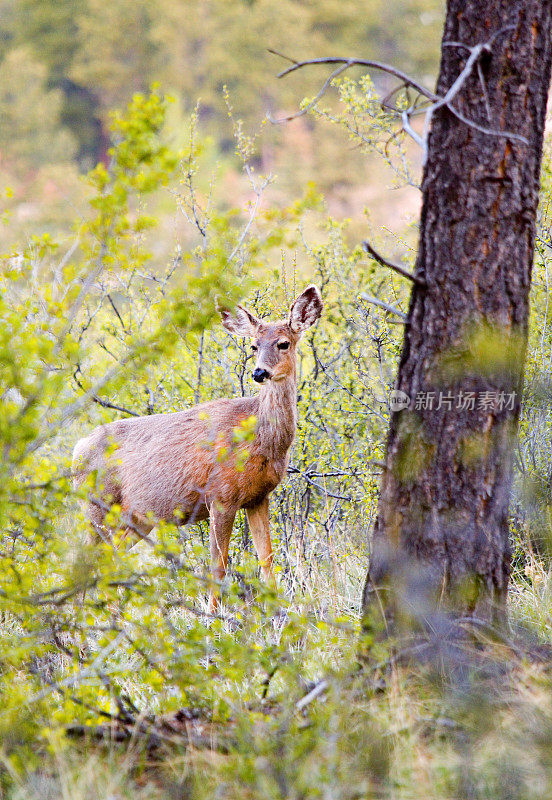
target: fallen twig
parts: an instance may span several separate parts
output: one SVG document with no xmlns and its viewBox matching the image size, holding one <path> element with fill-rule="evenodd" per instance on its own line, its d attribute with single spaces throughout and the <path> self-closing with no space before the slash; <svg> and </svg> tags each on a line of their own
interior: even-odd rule
<svg viewBox="0 0 552 800">
<path fill-rule="evenodd" d="M 308 705 L 321 695 L 325 693 L 329 689 L 329 684 L 326 679 L 322 679 L 316 684 L 312 690 L 298 701 L 295 706 L 297 711 L 301 711 Z"/>
</svg>

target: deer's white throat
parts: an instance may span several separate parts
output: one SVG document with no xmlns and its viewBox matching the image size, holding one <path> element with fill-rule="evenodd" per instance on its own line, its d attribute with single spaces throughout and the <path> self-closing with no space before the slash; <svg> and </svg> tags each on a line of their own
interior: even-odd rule
<svg viewBox="0 0 552 800">
<path fill-rule="evenodd" d="M 296 380 L 294 374 L 282 378 L 276 382 L 271 380 L 262 385 L 259 395 L 259 404 L 257 433 L 260 451 L 268 457 L 278 460 L 285 458 L 295 436 L 297 420 L 297 393 Z"/>
</svg>

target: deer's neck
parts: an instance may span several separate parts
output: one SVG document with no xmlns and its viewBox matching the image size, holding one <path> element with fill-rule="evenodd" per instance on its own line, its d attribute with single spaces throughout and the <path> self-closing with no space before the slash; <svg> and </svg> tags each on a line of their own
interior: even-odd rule
<svg viewBox="0 0 552 800">
<path fill-rule="evenodd" d="M 257 427 L 257 441 L 258 451 L 272 460 L 276 461 L 285 460 L 295 436 L 297 420 L 297 391 L 295 374 L 280 381 L 269 381 L 263 386 L 259 395 L 259 405 Z"/>
</svg>

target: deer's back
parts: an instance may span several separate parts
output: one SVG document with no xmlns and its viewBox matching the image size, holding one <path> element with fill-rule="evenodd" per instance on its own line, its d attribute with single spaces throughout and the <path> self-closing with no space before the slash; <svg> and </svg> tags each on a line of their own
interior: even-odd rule
<svg viewBox="0 0 552 800">
<path fill-rule="evenodd" d="M 235 443 L 234 429 L 245 419 L 258 413 L 258 397 L 211 401 L 184 411 L 119 420 L 97 428 L 88 438 L 79 442 L 75 450 L 82 462 L 83 472 L 97 469 L 103 472 L 105 491 L 111 493 L 113 501 L 121 503 L 123 507 L 144 514 L 150 512 L 161 519 L 173 519 L 178 508 L 183 522 L 202 519 L 208 516 L 208 506 L 212 500 L 237 508 L 256 504 L 278 484 L 286 465 L 276 465 L 256 450 L 255 442 Z"/>
</svg>

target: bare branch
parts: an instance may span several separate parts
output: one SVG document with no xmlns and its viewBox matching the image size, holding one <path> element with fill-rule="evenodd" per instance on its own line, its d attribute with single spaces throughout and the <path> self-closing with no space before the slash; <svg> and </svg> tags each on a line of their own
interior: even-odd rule
<svg viewBox="0 0 552 800">
<path fill-rule="evenodd" d="M 156 547 L 155 542 L 136 525 L 129 514 L 123 513 L 120 517 L 120 521 L 123 525 L 134 533 L 141 541 L 145 541 L 153 550 Z M 91 504 L 106 512 L 111 511 L 111 506 L 107 504 L 97 497 L 89 495 L 88 499 Z"/>
<path fill-rule="evenodd" d="M 272 54 L 277 56 L 293 64 L 298 64 L 299 62 L 291 57 L 274 49 L 268 47 L 267 51 Z"/>
<path fill-rule="evenodd" d="M 491 47 L 496 38 L 515 26 L 508 26 L 496 32 L 488 41 L 472 46 L 457 42 L 445 42 L 444 46 L 463 47 L 469 51 L 469 56 L 462 70 L 444 96 L 437 95 L 400 70 L 388 64 L 366 59 L 327 57 L 306 60 L 299 62 L 274 50 L 269 51 L 289 61 L 291 65 L 278 74 L 278 78 L 284 77 L 304 67 L 321 64 L 338 65 L 325 82 L 313 100 L 297 113 L 278 119 L 267 118 L 272 122 L 279 123 L 290 121 L 306 114 L 326 92 L 335 78 L 344 71 L 354 66 L 362 66 L 384 72 L 399 79 L 400 85 L 389 92 L 381 102 L 382 108 L 389 110 L 401 119 L 402 128 L 423 150 L 423 164 L 427 157 L 427 142 L 432 116 L 439 109 L 445 107 L 461 122 L 486 135 L 502 137 L 528 145 L 528 140 L 522 135 L 509 131 L 503 131 L 483 126 L 467 117 L 451 104 L 475 68 L 477 68 L 488 118 L 490 114 L 488 98 L 479 61 L 483 53 L 491 53 Z M 398 91 L 413 88 L 419 95 L 406 110 L 392 105 L 388 102 Z M 412 127 L 410 121 L 411 117 L 420 113 L 425 113 L 424 133 L 420 136 Z M 420 95 L 430 101 L 431 105 L 425 109 L 420 109 L 418 102 Z"/>
<path fill-rule="evenodd" d="M 497 32 L 486 42 L 478 44 L 472 47 L 455 42 L 445 42 L 443 46 L 463 46 L 470 50 L 470 54 L 463 69 L 445 95 L 434 103 L 428 110 L 426 119 L 430 120 L 435 111 L 445 106 L 461 121 L 484 134 L 513 139 L 528 145 L 527 139 L 521 135 L 506 131 L 501 131 L 487 128 L 467 118 L 452 105 L 452 101 L 458 94 L 484 52 L 491 53 L 491 45 L 498 35 L 515 26 L 510 26 Z M 430 127 L 426 120 L 426 129 Z M 486 91 L 483 95 L 486 99 Z"/>
<path fill-rule="evenodd" d="M 329 684 L 327 680 L 323 679 L 316 684 L 312 690 L 297 702 L 295 708 L 299 711 L 303 709 L 317 698 L 328 690 Z"/>
<path fill-rule="evenodd" d="M 345 496 L 336 494 L 329 491 L 324 487 L 312 480 L 308 473 L 298 471 L 294 473 L 303 478 L 308 484 L 312 486 L 325 496 L 333 498 L 339 500 L 344 500 L 348 502 L 354 502 L 358 499 L 350 496 Z"/>
<path fill-rule="evenodd" d="M 294 62 L 291 66 L 279 73 L 277 77 L 281 78 L 297 70 L 306 66 L 321 64 L 339 64 L 344 65 L 346 69 L 355 66 L 362 66 L 378 70 L 394 76 L 403 82 L 406 86 L 410 86 L 422 95 L 434 102 L 438 100 L 438 96 L 416 81 L 412 77 L 391 65 L 381 62 L 371 60 L 352 58 L 344 58 L 327 57 L 307 60 L 300 62 Z M 293 59 L 283 56 L 292 62 Z"/>
<path fill-rule="evenodd" d="M 396 308 L 380 300 L 365 293 L 361 293 L 360 298 L 366 302 L 381 308 L 392 314 L 396 315 L 399 318 L 406 323 L 408 318 L 405 314 Z"/>
<path fill-rule="evenodd" d="M 423 150 L 423 163 L 425 163 L 427 156 L 427 136 L 420 137 L 410 125 L 409 114 L 408 110 L 403 110 L 401 113 L 402 126 L 405 131 Z"/>
<path fill-rule="evenodd" d="M 421 287 L 427 288 L 426 281 L 412 274 L 399 265 L 386 259 L 377 252 L 369 242 L 365 240 L 362 245 L 366 252 L 375 260 L 382 265 L 391 269 L 403 277 L 413 282 Z"/>
<path fill-rule="evenodd" d="M 107 293 L 107 298 L 109 301 L 111 305 L 114 312 L 118 318 L 122 327 L 123 330 L 126 334 L 127 330 L 125 324 L 110 294 L 111 293 Z"/>
<path fill-rule="evenodd" d="M 477 66 L 477 70 L 479 79 L 483 94 L 488 121 L 492 123 L 492 116 L 488 94 L 486 85 L 480 61 L 478 61 Z"/>
<path fill-rule="evenodd" d="M 128 414 L 130 416 L 138 417 L 141 415 L 128 408 L 120 406 L 100 397 L 94 393 L 90 393 L 90 399 L 101 406 L 101 407 L 116 410 L 122 413 Z M 86 391 L 77 376 L 80 372 L 80 366 L 77 366 L 73 374 L 73 377 L 78 387 L 84 392 Z"/>
<path fill-rule="evenodd" d="M 231 263 L 239 252 L 248 235 L 250 229 L 256 217 L 259 206 L 265 189 L 272 182 L 272 175 L 269 174 L 260 184 L 256 184 L 253 179 L 250 167 L 246 164 L 246 173 L 255 194 L 255 200 L 251 205 L 248 219 L 242 230 L 238 240 L 232 252 L 227 260 L 227 264 Z"/>
<path fill-rule="evenodd" d="M 528 146 L 529 143 L 526 137 L 509 131 L 503 131 L 492 129 L 482 126 L 467 118 L 450 103 L 446 106 L 451 112 L 455 116 L 462 122 L 476 130 L 486 135 L 501 137 L 517 141 Z"/>
<path fill-rule="evenodd" d="M 278 118 L 273 118 L 267 114 L 267 118 L 274 124 L 281 124 L 298 118 L 305 115 L 320 100 L 336 77 L 347 69 L 349 65 L 345 64 L 340 66 L 334 70 L 326 80 L 317 95 L 301 110 L 289 116 Z M 302 66 L 298 63 L 296 66 L 281 74 L 277 77 L 281 77 L 293 69 Z"/>
</svg>

